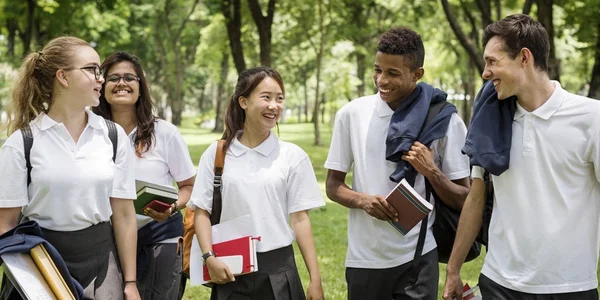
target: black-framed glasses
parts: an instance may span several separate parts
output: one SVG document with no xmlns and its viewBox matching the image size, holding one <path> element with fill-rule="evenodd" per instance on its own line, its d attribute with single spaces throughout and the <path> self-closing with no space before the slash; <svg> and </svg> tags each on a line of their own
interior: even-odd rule
<svg viewBox="0 0 600 300">
<path fill-rule="evenodd" d="M 77 69 L 84 70 L 85 70 L 95 75 L 95 80 L 100 80 L 100 79 L 103 75 L 103 70 L 97 65 L 91 65 L 93 66 L 89 66 L 78 68 L 68 68 L 62 69 L 66 71 Z"/>
<path fill-rule="evenodd" d="M 121 76 L 117 74 L 107 75 L 106 80 L 109 82 L 116 84 L 122 79 L 123 79 L 124 83 L 129 84 L 134 83 L 139 81 L 141 79 L 137 76 L 132 74 L 126 74 L 122 76 Z"/>
</svg>

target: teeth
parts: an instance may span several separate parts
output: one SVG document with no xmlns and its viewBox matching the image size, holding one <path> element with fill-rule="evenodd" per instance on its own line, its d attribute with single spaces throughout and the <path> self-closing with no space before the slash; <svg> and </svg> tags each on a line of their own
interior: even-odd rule
<svg viewBox="0 0 600 300">
<path fill-rule="evenodd" d="M 275 115 L 273 114 L 264 114 L 264 116 L 268 118 L 273 119 L 275 118 Z"/>
<path fill-rule="evenodd" d="M 380 87 L 379 91 L 385 93 L 387 93 L 391 91 L 392 90 L 381 89 Z"/>
<path fill-rule="evenodd" d="M 126 90 L 120 90 L 115 92 L 117 94 L 127 94 L 130 92 Z"/>
</svg>

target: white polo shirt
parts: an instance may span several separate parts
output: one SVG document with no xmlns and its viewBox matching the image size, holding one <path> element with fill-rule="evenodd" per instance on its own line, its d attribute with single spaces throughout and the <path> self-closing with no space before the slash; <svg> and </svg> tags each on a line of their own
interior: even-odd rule
<svg viewBox="0 0 600 300">
<path fill-rule="evenodd" d="M 140 157 L 135 154 L 135 179 L 162 185 L 172 185 L 176 182 L 180 182 L 188 179 L 192 177 L 196 174 L 196 170 L 193 164 L 186 144 L 177 127 L 166 121 L 160 119 L 155 122 L 154 131 L 154 140 L 151 148 Z M 148 216 L 136 214 L 139 229 L 153 220 Z M 137 130 L 135 128 L 130 134 L 130 139 L 131 151 L 135 153 L 135 146 L 133 143 L 133 138 Z M 177 242 L 178 238 L 167 240 L 164 242 Z"/>
<path fill-rule="evenodd" d="M 528 293 L 563 293 L 595 289 L 597 285 L 597 271 L 599 249 L 600 198 L 600 101 L 571 94 L 562 89 L 558 82 L 554 82 L 556 88 L 547 102 L 532 112 L 528 112 L 518 104 L 512 125 L 512 140 L 509 169 L 499 176 L 492 176 L 495 193 L 494 204 L 489 234 L 489 246 L 482 273 L 495 282 L 507 288 Z M 482 178 L 483 168 L 473 167 L 473 178 Z"/>
<path fill-rule="evenodd" d="M 0 150 L 0 207 L 23 207 L 23 215 L 29 219 L 37 221 L 41 227 L 57 231 L 73 231 L 80 230 L 99 223 L 109 221 L 112 214 L 109 197 L 132 199 L 136 198 L 133 168 L 133 154 L 130 150 L 129 141 L 123 129 L 117 123 L 118 143 L 116 162 L 112 161 L 113 147 L 108 135 L 108 130 L 104 120 L 87 109 L 88 122 L 76 144 L 62 122 L 58 123 L 43 113 L 30 123 L 34 139 L 30 157 L 32 167 L 31 176 L 31 184 L 27 188 L 27 172 L 21 131 L 17 130 L 9 137 Z"/>
<path fill-rule="evenodd" d="M 297 145 L 280 140 L 271 132 L 269 137 L 257 147 L 251 149 L 242 144 L 235 138 L 227 150 L 222 178 L 222 207 L 221 222 L 244 216 L 248 214 L 252 215 L 253 231 L 257 236 L 261 236 L 261 242 L 257 244 L 257 252 L 264 252 L 288 246 L 294 241 L 294 234 L 288 223 L 288 215 L 295 212 L 317 208 L 325 205 L 308 155 Z M 213 168 L 217 142 L 213 142 L 203 154 L 198 167 L 198 171 L 191 199 L 187 206 L 193 208 L 198 207 L 209 212 L 212 210 L 214 172 Z"/>
<path fill-rule="evenodd" d="M 377 94 L 356 99 L 344 105 L 336 114 L 330 149 L 324 168 L 347 173 L 353 169 L 352 189 L 365 194 L 385 196 L 397 185 L 388 178 L 396 168 L 397 164 L 386 160 L 386 147 L 385 142 L 393 111 Z M 349 209 L 348 230 L 348 249 L 346 261 L 346 267 L 379 269 L 395 267 L 413 260 L 420 228 L 420 222 L 404 237 L 388 223 L 374 218 L 361 209 Z M 470 176 L 469 158 L 461 153 L 461 149 L 465 142 L 466 128 L 462 120 L 455 113 L 451 118 L 448 129 L 447 136 L 433 142 L 431 147 L 434 151 L 434 160 L 442 172 L 452 181 Z M 435 216 L 435 212 L 429 215 L 428 230 L 423 250 L 423 255 L 437 247 L 431 229 Z M 419 174 L 416 179 L 414 189 L 425 198 L 424 177 Z"/>
</svg>

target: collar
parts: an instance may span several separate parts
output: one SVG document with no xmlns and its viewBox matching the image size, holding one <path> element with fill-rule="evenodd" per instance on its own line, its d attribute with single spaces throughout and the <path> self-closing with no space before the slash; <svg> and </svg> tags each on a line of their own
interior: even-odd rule
<svg viewBox="0 0 600 300">
<path fill-rule="evenodd" d="M 40 113 L 32 122 L 31 124 L 36 124 L 38 128 L 42 131 L 44 131 L 58 124 L 60 124 L 51 118 L 45 113 Z M 86 113 L 88 117 L 87 125 L 91 126 L 92 128 L 102 130 L 103 126 L 102 125 L 103 121 L 102 117 L 95 114 L 90 110 L 86 109 Z"/>
<path fill-rule="evenodd" d="M 394 112 L 389 106 L 383 99 L 381 99 L 379 92 L 374 96 L 376 99 L 376 109 L 378 117 L 383 118 L 383 117 L 387 117 L 393 115 Z"/>
<path fill-rule="evenodd" d="M 239 142 L 238 137 L 242 132 L 240 129 L 236 135 L 231 144 L 229 148 L 234 156 L 238 157 L 246 153 L 251 150 L 255 151 L 266 157 L 275 149 L 278 143 L 278 138 L 271 132 L 269 133 L 269 137 L 259 145 L 252 149 L 246 146 Z"/>
<path fill-rule="evenodd" d="M 563 89 L 558 81 L 550 81 L 554 84 L 555 88 L 552 94 L 548 100 L 541 106 L 531 112 L 527 112 L 517 101 L 516 109 L 513 120 L 516 120 L 520 118 L 529 113 L 533 114 L 542 119 L 547 120 L 559 109 L 562 103 L 563 97 Z"/>
</svg>

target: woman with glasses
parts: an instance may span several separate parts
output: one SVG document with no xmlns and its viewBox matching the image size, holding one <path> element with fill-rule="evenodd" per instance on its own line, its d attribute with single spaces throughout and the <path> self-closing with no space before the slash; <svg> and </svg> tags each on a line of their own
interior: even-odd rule
<svg viewBox="0 0 600 300">
<path fill-rule="evenodd" d="M 129 144 L 136 155 L 135 178 L 142 181 L 164 185 L 173 185 L 175 181 L 179 189 L 179 199 L 165 211 L 161 212 L 149 208 L 144 211 L 145 215 L 137 215 L 138 227 L 138 287 L 142 299 L 179 299 L 179 288 L 182 266 L 181 247 L 178 242 L 183 234 L 183 220 L 179 208 L 184 208 L 190 197 L 196 171 L 192 162 L 186 145 L 176 126 L 153 116 L 153 104 L 150 94 L 150 89 L 138 58 L 126 52 L 116 52 L 105 59 L 101 67 L 105 70 L 105 80 L 100 98 L 100 105 L 93 110 L 100 115 L 121 125 L 130 138 Z"/>
<path fill-rule="evenodd" d="M 134 161 L 125 132 L 120 126 L 116 126 L 117 146 L 115 153 L 109 134 L 108 123 L 85 107 L 98 105 L 103 79 L 98 54 L 86 41 L 73 37 L 60 37 L 51 41 L 39 52 L 29 54 L 24 60 L 13 93 L 8 116 L 8 131 L 10 135 L 0 150 L 0 234 L 8 231 L 18 223 L 21 211 L 24 218 L 36 221 L 42 228 L 44 238 L 56 248 L 63 258 L 71 274 L 84 287 L 84 299 L 141 299 L 135 284 L 136 277 L 135 256 L 137 234 L 133 201 L 136 196 L 133 169 Z M 33 138 L 33 145 L 29 153 L 31 168 L 30 174 L 26 165 L 23 131 L 30 127 Z M 28 184 L 28 173 L 32 178 Z"/>
</svg>

